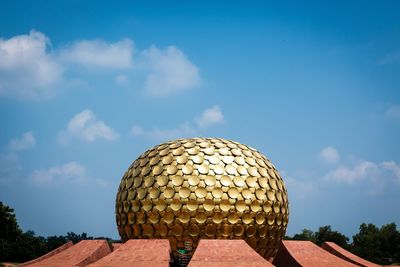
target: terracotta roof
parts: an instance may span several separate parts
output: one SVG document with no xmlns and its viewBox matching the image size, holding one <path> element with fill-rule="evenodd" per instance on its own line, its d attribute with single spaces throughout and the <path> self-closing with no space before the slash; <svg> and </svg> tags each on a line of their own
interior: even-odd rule
<svg viewBox="0 0 400 267">
<path fill-rule="evenodd" d="M 188 266 L 190 267 L 215 266 L 227 267 L 236 266 L 274 266 L 262 257 L 243 240 L 206 240 L 202 239 L 199 244 Z"/>
<path fill-rule="evenodd" d="M 147 266 L 156 267 L 160 266 L 167 267 L 169 266 L 170 258 L 170 247 L 169 240 L 165 239 L 131 239 L 125 243 L 118 246 L 118 248 L 108 255 L 94 263 L 89 265 L 91 267 L 97 267 L 116 266 L 120 267 L 129 266 Z"/>
<path fill-rule="evenodd" d="M 371 262 L 370 262 L 355 255 L 332 242 L 324 242 L 321 247 L 334 255 L 359 266 L 368 267 L 379 267 L 381 266 Z"/>
<path fill-rule="evenodd" d="M 85 266 L 89 264 L 98 260 L 111 252 L 111 250 L 106 240 L 83 240 L 75 245 L 64 250 L 52 256 L 33 263 L 32 264 L 28 264 L 25 266 L 34 267 L 57 267 L 80 266 Z"/>
<path fill-rule="evenodd" d="M 315 244 L 309 241 L 282 241 L 279 248 L 278 252 L 273 262 L 277 267 L 282 266 L 289 267 L 293 266 L 314 267 L 318 267 L 322 266 L 327 267 L 353 267 L 358 265 L 353 264 L 335 256 L 327 251 L 321 248 Z"/>
</svg>

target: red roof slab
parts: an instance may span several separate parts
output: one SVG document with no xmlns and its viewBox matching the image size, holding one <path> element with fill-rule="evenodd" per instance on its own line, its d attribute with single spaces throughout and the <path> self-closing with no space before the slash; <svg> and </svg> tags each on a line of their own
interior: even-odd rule
<svg viewBox="0 0 400 267">
<path fill-rule="evenodd" d="M 255 251 L 243 240 L 200 240 L 200 241 L 188 266 L 191 267 L 201 267 L 205 266 L 210 267 L 229 267 L 233 266 L 242 267 L 247 266 L 262 267 L 274 266 Z"/>
<path fill-rule="evenodd" d="M 358 266 L 337 257 L 309 241 L 282 241 L 279 248 L 278 252 L 273 262 L 276 266 L 291 267 L 297 267 L 301 266 L 306 267 L 353 267 Z"/>
<path fill-rule="evenodd" d="M 72 241 L 70 241 L 53 250 L 44 255 L 30 261 L 21 264 L 18 266 L 25 266 L 29 265 L 42 261 L 55 255 L 73 246 L 73 245 Z"/>
<path fill-rule="evenodd" d="M 336 256 L 341 258 L 347 261 L 355 264 L 359 266 L 368 267 L 381 267 L 380 265 L 370 262 L 366 260 L 355 255 L 332 242 L 324 242 L 321 247 L 327 251 L 335 255 Z"/>
<path fill-rule="evenodd" d="M 154 267 L 169 267 L 170 259 L 170 252 L 171 250 L 169 240 L 165 239 L 131 239 L 121 245 L 111 253 L 93 264 L 89 265 L 91 267 L 126 267 L 130 266 L 141 267 L 149 266 Z"/>
<path fill-rule="evenodd" d="M 125 243 L 113 243 L 111 244 L 112 248 L 113 251 L 120 247 L 120 246 L 124 244 Z"/>
<path fill-rule="evenodd" d="M 30 264 L 25 266 L 34 267 L 60 267 L 81 266 L 85 266 L 89 264 L 98 260 L 108 254 L 111 253 L 111 249 L 106 240 L 83 240 L 73 246 L 54 255 L 41 261 Z"/>
</svg>

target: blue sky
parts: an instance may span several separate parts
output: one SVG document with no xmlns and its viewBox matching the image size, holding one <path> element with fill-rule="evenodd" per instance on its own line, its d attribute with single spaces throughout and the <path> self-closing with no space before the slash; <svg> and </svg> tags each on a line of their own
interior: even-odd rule
<svg viewBox="0 0 400 267">
<path fill-rule="evenodd" d="M 0 8 L 0 200 L 15 208 L 18 220 L 24 230 L 31 229 L 43 236 L 83 231 L 96 236 L 118 237 L 114 217 L 114 204 L 117 187 L 124 172 L 137 156 L 155 144 L 178 137 L 211 136 L 235 140 L 256 148 L 270 158 L 280 171 L 287 185 L 290 203 L 290 220 L 287 234 L 292 235 L 306 228 L 314 230 L 327 224 L 351 237 L 363 222 L 380 225 L 392 222 L 400 223 L 400 22 L 398 1 L 334 1 L 327 3 L 318 1 L 270 3 L 266 2 L 160 1 L 117 1 L 3 1 Z"/>
</svg>

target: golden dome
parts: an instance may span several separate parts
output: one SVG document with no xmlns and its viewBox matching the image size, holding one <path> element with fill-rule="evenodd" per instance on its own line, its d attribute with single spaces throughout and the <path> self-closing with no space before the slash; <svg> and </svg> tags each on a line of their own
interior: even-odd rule
<svg viewBox="0 0 400 267">
<path fill-rule="evenodd" d="M 120 236 L 124 240 L 135 238 L 169 238 L 173 252 L 189 244 L 195 248 L 200 239 L 243 239 L 261 255 L 268 259 L 276 254 L 279 242 L 284 237 L 288 221 L 288 204 L 287 193 L 283 180 L 272 163 L 263 155 L 254 149 L 239 143 L 218 138 L 194 138 L 192 139 L 180 139 L 161 144 L 148 150 L 133 162 L 122 178 L 116 198 L 116 219 Z"/>
</svg>

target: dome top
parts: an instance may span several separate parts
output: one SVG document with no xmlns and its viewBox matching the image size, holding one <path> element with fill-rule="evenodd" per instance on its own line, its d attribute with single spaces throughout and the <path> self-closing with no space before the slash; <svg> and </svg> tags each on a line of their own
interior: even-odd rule
<svg viewBox="0 0 400 267">
<path fill-rule="evenodd" d="M 255 149 L 237 142 L 218 138 L 191 138 L 174 140 L 156 146 L 146 151 L 132 163 L 122 178 L 117 195 L 116 204 L 116 216 L 118 229 L 122 239 L 137 238 L 169 238 L 173 251 L 183 247 L 185 242 L 189 242 L 195 247 L 200 238 L 243 238 L 263 256 L 268 258 L 276 253 L 277 243 L 284 235 L 288 221 L 288 204 L 286 188 L 281 177 L 272 163 L 262 154 Z"/>
</svg>

